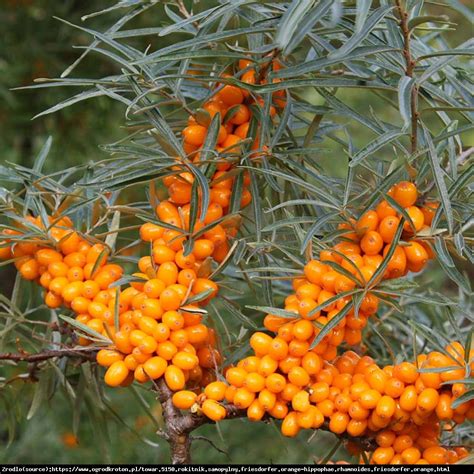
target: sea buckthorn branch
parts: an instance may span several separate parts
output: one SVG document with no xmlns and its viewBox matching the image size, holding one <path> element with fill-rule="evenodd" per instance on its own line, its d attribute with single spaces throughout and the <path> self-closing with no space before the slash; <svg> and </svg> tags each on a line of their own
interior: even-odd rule
<svg viewBox="0 0 474 474">
<path fill-rule="evenodd" d="M 95 361 L 97 349 L 92 347 L 90 348 L 76 348 L 53 350 L 47 350 L 32 354 L 28 353 L 0 353 L 0 360 L 7 360 L 15 362 L 39 362 L 55 358 L 63 358 L 61 357 L 84 359 L 84 361 Z"/>
</svg>

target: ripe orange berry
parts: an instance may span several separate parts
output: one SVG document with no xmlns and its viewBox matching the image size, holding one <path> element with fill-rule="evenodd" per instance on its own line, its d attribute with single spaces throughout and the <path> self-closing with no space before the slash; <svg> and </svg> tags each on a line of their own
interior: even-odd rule
<svg viewBox="0 0 474 474">
<path fill-rule="evenodd" d="M 174 290 L 170 288 L 166 288 L 160 295 L 159 301 L 161 306 L 165 311 L 176 310 L 180 307 L 181 303 L 181 299 L 178 293 Z"/>
<path fill-rule="evenodd" d="M 183 372 L 180 368 L 173 365 L 168 365 L 165 370 L 164 375 L 166 383 L 171 390 L 175 391 L 182 390 L 185 385 L 185 376 Z"/>
<path fill-rule="evenodd" d="M 379 217 L 376 211 L 370 210 L 364 213 L 359 219 L 356 224 L 356 228 L 359 233 L 363 234 L 369 231 L 374 231 L 377 229 L 379 222 Z"/>
<path fill-rule="evenodd" d="M 439 203 L 435 202 L 426 202 L 424 206 L 421 209 L 422 212 L 424 216 L 424 224 L 429 226 L 430 225 L 431 225 L 433 219 L 439 206 Z"/>
<path fill-rule="evenodd" d="M 123 356 L 122 354 L 118 352 L 113 350 L 103 349 L 98 352 L 96 358 L 98 364 L 104 367 L 108 367 L 114 363 L 115 362 L 123 360 Z"/>
<path fill-rule="evenodd" d="M 274 373 L 269 375 L 266 379 L 265 383 L 266 387 L 270 392 L 275 393 L 279 393 L 283 391 L 286 385 L 286 379 L 282 374 Z M 226 376 L 227 380 L 234 385 L 236 385 L 234 381 L 230 379 L 227 372 Z M 246 374 L 245 373 L 242 381 L 242 385 L 245 378 Z"/>
<path fill-rule="evenodd" d="M 217 401 L 210 399 L 204 401 L 201 408 L 204 415 L 210 419 L 214 421 L 220 421 L 226 417 L 226 409 L 220 404 Z"/>
<path fill-rule="evenodd" d="M 265 410 L 260 403 L 258 399 L 255 399 L 248 408 L 247 411 L 247 416 L 250 421 L 260 421 L 263 417 L 265 413 Z"/>
<path fill-rule="evenodd" d="M 281 431 L 284 436 L 291 437 L 295 437 L 298 433 L 300 429 L 297 418 L 296 412 L 289 412 L 285 417 L 282 423 L 281 427 Z"/>
<path fill-rule="evenodd" d="M 218 291 L 218 287 L 216 283 L 206 278 L 198 278 L 193 282 L 192 290 L 194 294 L 198 294 L 207 292 L 211 292 L 206 298 L 212 298 L 216 296 Z"/>
<path fill-rule="evenodd" d="M 166 262 L 173 262 L 175 259 L 176 253 L 166 245 L 154 245 L 153 250 L 153 259 L 156 263 L 160 265 Z"/>
<path fill-rule="evenodd" d="M 238 87 L 230 85 L 225 85 L 218 93 L 216 97 L 223 102 L 226 106 L 230 107 L 234 105 L 240 104 L 243 102 L 244 98 L 242 91 Z"/>
<path fill-rule="evenodd" d="M 294 367 L 292 368 L 291 368 L 288 374 L 288 378 L 291 383 L 299 387 L 304 387 L 308 385 L 310 381 L 310 379 L 309 375 L 304 368 L 300 367 Z"/>
<path fill-rule="evenodd" d="M 417 380 L 418 376 L 418 372 L 416 367 L 414 364 L 407 362 L 402 362 L 394 367 L 393 376 L 397 378 L 403 382 L 409 384 L 413 384 Z"/>
<path fill-rule="evenodd" d="M 204 393 L 208 399 L 211 399 L 216 401 L 220 401 L 224 400 L 227 387 L 225 383 L 220 381 L 216 381 L 209 384 L 205 387 Z"/>
<path fill-rule="evenodd" d="M 174 406 L 182 410 L 187 410 L 191 408 L 196 402 L 197 396 L 194 392 L 187 390 L 182 390 L 173 394 L 172 399 Z"/>
<path fill-rule="evenodd" d="M 412 206 L 405 209 L 412 222 L 413 227 L 411 225 L 409 221 L 404 222 L 404 230 L 408 232 L 413 232 L 413 228 L 414 227 L 416 233 L 421 230 L 424 224 L 424 216 L 422 212 L 417 206 Z"/>
<path fill-rule="evenodd" d="M 39 265 L 48 267 L 47 266 L 51 263 L 56 262 L 61 262 L 63 258 L 62 259 L 62 255 L 58 252 L 54 250 L 50 249 L 41 249 L 36 252 L 36 253 L 35 257 Z"/>
<path fill-rule="evenodd" d="M 264 333 L 260 332 L 255 332 L 250 339 L 250 347 L 254 350 L 256 355 L 264 355 L 268 353 L 270 346 L 273 341 L 271 337 Z"/>
<path fill-rule="evenodd" d="M 152 223 L 144 223 L 140 228 L 140 236 L 142 240 L 148 242 L 152 242 L 162 237 L 164 230 L 164 228 Z"/>
<path fill-rule="evenodd" d="M 178 349 L 174 343 L 168 340 L 158 343 L 157 350 L 157 354 L 164 359 L 170 362 L 173 357 L 178 351 Z"/>
<path fill-rule="evenodd" d="M 247 372 L 243 369 L 238 367 L 232 367 L 227 370 L 225 375 L 226 379 L 230 384 L 240 388 L 244 385 L 245 380 L 247 376 Z"/>
<path fill-rule="evenodd" d="M 360 395 L 359 402 L 362 407 L 366 409 L 374 409 L 377 405 L 382 396 L 380 392 L 374 389 L 370 389 L 365 391 Z"/>
<path fill-rule="evenodd" d="M 409 435 L 406 434 L 402 435 L 398 435 L 393 444 L 393 448 L 397 453 L 401 453 L 405 450 L 412 447 L 413 445 L 413 438 Z"/>
<path fill-rule="evenodd" d="M 199 260 L 203 260 L 208 257 L 212 255 L 215 249 L 215 245 L 211 240 L 207 239 L 197 239 L 194 243 L 193 249 L 193 253 L 195 257 Z"/>
<path fill-rule="evenodd" d="M 380 220 L 382 221 L 384 219 L 389 216 L 396 216 L 397 212 L 396 211 L 386 200 L 382 200 L 376 207 L 376 211 Z"/>
<path fill-rule="evenodd" d="M 114 387 L 118 386 L 124 382 L 128 375 L 129 371 L 127 367 L 123 361 L 119 360 L 112 363 L 109 367 L 105 374 L 104 379 L 105 383 L 110 386 Z"/>
<path fill-rule="evenodd" d="M 183 351 L 179 351 L 173 356 L 172 362 L 175 366 L 183 370 L 191 370 L 199 364 L 199 360 L 197 356 L 191 353 Z"/>
<path fill-rule="evenodd" d="M 260 374 L 256 372 L 250 372 L 246 377 L 244 383 L 244 387 L 245 387 L 250 391 L 255 393 L 259 392 L 265 388 L 265 378 Z"/>
<path fill-rule="evenodd" d="M 407 181 L 402 181 L 396 185 L 394 189 L 393 198 L 401 207 L 406 208 L 414 205 L 417 199 L 417 195 L 418 195 L 416 186 L 412 183 Z"/>
<path fill-rule="evenodd" d="M 183 250 L 181 250 L 176 253 L 175 259 L 175 263 L 182 269 L 190 269 L 194 267 L 195 263 L 196 262 L 195 257 L 192 253 L 185 256 Z"/>
<path fill-rule="evenodd" d="M 39 270 L 39 266 L 40 268 L 38 261 L 34 259 L 30 259 L 21 265 L 21 266 L 19 270 L 20 273 L 23 278 L 31 281 L 37 279 L 40 275 Z"/>
<path fill-rule="evenodd" d="M 270 343 L 268 349 L 268 354 L 276 360 L 281 360 L 285 358 L 288 354 L 288 345 L 286 341 L 276 336 Z"/>
<path fill-rule="evenodd" d="M 390 462 L 393 458 L 395 454 L 394 450 L 392 447 L 388 447 L 384 448 L 380 447 L 373 452 L 371 460 L 373 463 L 381 465 L 382 464 L 389 464 Z"/>
<path fill-rule="evenodd" d="M 425 248 L 418 242 L 414 241 L 410 241 L 408 245 L 403 248 L 409 263 L 425 265 L 428 260 L 428 255 Z"/>
<path fill-rule="evenodd" d="M 403 393 L 400 397 L 399 402 L 401 408 L 407 412 L 411 412 L 415 410 L 417 406 L 417 401 L 418 395 L 416 389 L 413 385 L 408 385 L 410 386 L 406 387 Z"/>
<path fill-rule="evenodd" d="M 367 231 L 363 237 L 360 243 L 361 248 L 365 254 L 370 255 L 375 255 L 379 254 L 383 247 L 383 240 L 381 235 L 376 231 Z"/>
<path fill-rule="evenodd" d="M 196 146 L 201 146 L 204 142 L 207 134 L 207 130 L 205 127 L 195 124 L 197 125 L 191 125 L 185 128 L 182 133 L 185 141 L 190 144 Z"/>
<path fill-rule="evenodd" d="M 423 458 L 431 464 L 446 464 L 448 456 L 448 451 L 444 448 L 440 446 L 433 446 L 429 447 L 423 451 Z"/>
<path fill-rule="evenodd" d="M 330 416 L 329 428 L 331 432 L 338 434 L 341 434 L 345 432 L 347 427 L 350 420 L 349 416 L 345 413 L 337 412 Z"/>
<path fill-rule="evenodd" d="M 421 458 L 421 454 L 419 449 L 415 447 L 410 447 L 408 448 L 407 448 L 401 452 L 401 457 L 403 462 L 409 464 L 413 464 L 417 463 L 420 459 Z M 392 461 L 393 463 L 393 458 Z"/>
<path fill-rule="evenodd" d="M 429 412 L 433 411 L 436 407 L 438 403 L 439 399 L 439 395 L 438 391 L 432 388 L 426 388 L 418 395 L 417 402 L 417 409 L 422 412 Z"/>
<path fill-rule="evenodd" d="M 278 367 L 278 361 L 277 361 L 268 355 L 264 355 L 260 360 L 259 366 L 258 368 L 258 372 L 265 377 L 267 377 L 276 371 Z"/>
<path fill-rule="evenodd" d="M 256 396 L 254 392 L 252 392 L 245 388 L 238 388 L 234 396 L 234 400 L 233 402 L 235 406 L 241 409 L 245 409 L 248 408 L 255 399 Z"/>
</svg>

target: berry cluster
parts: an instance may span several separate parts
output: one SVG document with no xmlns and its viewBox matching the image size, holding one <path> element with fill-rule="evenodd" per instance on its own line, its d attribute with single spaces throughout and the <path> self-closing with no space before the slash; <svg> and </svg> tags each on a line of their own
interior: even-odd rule
<svg viewBox="0 0 474 474">
<path fill-rule="evenodd" d="M 163 181 L 168 190 L 169 199 L 161 201 L 156 208 L 156 215 L 165 227 L 151 223 L 144 223 L 140 229 L 141 239 L 151 245 L 151 254 L 138 260 L 139 272 L 133 274 L 135 280 L 124 291 L 110 286 L 123 276 L 122 266 L 107 263 L 107 248 L 101 244 L 91 245 L 70 228 L 72 224 L 69 219 L 50 220 L 49 235 L 53 238 L 55 249 L 21 241 L 0 248 L 2 259 L 15 258 L 15 264 L 25 279 L 38 281 L 46 289 L 45 302 L 51 309 L 64 305 L 76 312 L 76 321 L 113 341 L 112 347 L 98 351 L 97 362 L 107 368 L 104 381 L 111 386 L 127 385 L 135 380 L 142 383 L 163 376 L 171 391 L 182 390 L 187 384 L 195 387 L 204 386 L 215 379 L 214 370 L 221 362 L 215 332 L 202 323 L 202 312 L 198 309 L 216 296 L 219 287 L 208 278 L 211 259 L 222 263 L 229 251 L 229 241 L 238 231 L 238 219 L 224 219 L 230 210 L 236 173 L 232 172 L 249 129 L 252 113 L 250 105 L 256 101 L 246 90 L 230 85 L 219 85 L 211 99 L 202 106 L 205 113 L 189 117 L 188 125 L 183 131 L 183 147 L 189 158 L 198 166 L 209 167 L 210 201 L 203 218 L 192 223 L 192 249 L 186 253 L 183 246 L 189 239 L 194 175 L 178 163 Z M 216 159 L 201 162 L 201 149 L 206 139 L 210 122 L 218 113 L 221 125 L 216 140 Z M 247 60 L 239 62 L 243 82 L 254 85 L 257 81 L 255 70 Z M 248 173 L 243 173 L 240 208 L 247 206 L 252 198 L 248 188 L 250 182 Z M 41 219 L 28 217 L 32 224 L 44 231 Z M 90 345 L 91 339 L 85 335 L 78 340 L 81 345 Z M 284 105 L 281 93 L 275 93 L 275 100 Z M 276 69 L 280 66 L 275 62 L 265 65 Z M 119 327 L 114 327 L 117 310 Z M 251 149 L 259 148 L 255 140 Z M 273 104 L 269 113 L 276 114 Z"/>
<path fill-rule="evenodd" d="M 321 250 L 318 260 L 312 260 L 305 265 L 303 278 L 296 278 L 293 282 L 294 293 L 285 299 L 285 310 L 296 315 L 294 320 L 267 314 L 263 325 L 290 344 L 309 347 L 312 340 L 319 334 L 320 330 L 334 318 L 340 318 L 340 313 L 352 300 L 348 293 L 357 288 L 374 288 L 381 280 L 403 277 L 408 271 L 419 272 L 432 256 L 432 251 L 428 243 L 416 239 L 414 230 L 418 232 L 431 223 L 436 207 L 436 203 L 430 203 L 421 208 L 414 205 L 417 199 L 417 189 L 413 183 L 404 181 L 392 187 L 387 194 L 412 218 L 413 229 L 409 221 L 404 222 L 401 238 L 395 246 L 393 240 L 400 225 L 401 215 L 385 200 L 381 201 L 374 210 L 367 211 L 355 222 L 339 226 L 344 232 L 341 241 L 331 249 Z M 354 346 L 361 341 L 361 331 L 366 326 L 368 317 L 376 313 L 380 300 L 373 292 L 367 291 L 357 313 L 351 307 L 346 314 L 315 348 L 316 353 L 322 355 L 325 360 L 333 360 L 336 356 L 339 345 L 344 342 Z M 384 272 L 372 282 L 374 275 L 393 245 L 393 252 Z M 298 321 L 298 328 L 305 328 L 302 335 L 297 338 L 298 342 L 294 342 L 291 336 L 294 323 Z M 298 320 L 314 321 L 314 324 L 308 324 Z"/>
<path fill-rule="evenodd" d="M 452 409 L 450 404 L 467 391 L 466 385 L 455 381 L 463 378 L 466 370 L 463 347 L 458 343 L 452 343 L 446 349 L 449 356 L 437 351 L 419 356 L 416 363 L 403 362 L 394 366 L 379 367 L 369 355 L 361 357 L 352 351 L 347 351 L 332 362 L 324 361 L 320 355 L 310 351 L 302 357 L 284 357 L 280 347 L 265 333 L 255 333 L 250 340 L 255 354 L 242 359 L 237 365 L 225 371 L 226 382 L 216 381 L 208 385 L 200 395 L 188 390 L 174 393 L 173 402 L 179 408 L 200 411 L 212 420 L 219 421 L 226 417 L 226 402 L 246 411 L 249 420 L 258 421 L 267 416 L 282 420 L 281 431 L 284 436 L 295 437 L 301 429 L 316 429 L 324 425 L 335 434 L 353 437 L 367 436 L 375 439 L 378 446 L 372 456 L 372 462 L 381 464 L 392 463 L 441 463 L 454 462 L 465 455 L 465 450 L 451 450 L 438 444 L 441 427 L 450 428 L 449 422 L 462 423 L 465 419 L 474 420 L 474 403 L 467 401 Z M 447 369 L 440 372 L 420 372 L 417 367 Z M 474 349 L 469 356 L 474 357 Z"/>
</svg>

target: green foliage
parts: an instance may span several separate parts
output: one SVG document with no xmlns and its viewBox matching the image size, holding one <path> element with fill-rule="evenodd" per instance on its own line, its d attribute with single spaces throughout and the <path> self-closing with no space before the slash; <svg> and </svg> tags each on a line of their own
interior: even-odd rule
<svg viewBox="0 0 474 474">
<path fill-rule="evenodd" d="M 469 348 L 472 335 L 472 303 L 469 273 L 472 269 L 472 197 L 473 171 L 471 153 L 473 103 L 469 93 L 472 40 L 454 35 L 453 28 L 466 25 L 470 14 L 460 2 L 439 3 L 406 1 L 413 71 L 406 66 L 406 50 L 395 2 L 292 1 L 288 2 L 235 0 L 210 2 L 186 2 L 125 1 L 93 15 L 94 27 L 66 14 L 60 30 L 89 38 L 89 44 L 63 73 L 28 86 L 28 97 L 41 96 L 48 104 L 42 112 L 26 103 L 20 117 L 36 114 L 38 124 L 55 116 L 57 121 L 93 110 L 85 148 L 111 136 L 118 138 L 91 162 L 43 166 L 47 153 L 83 149 L 60 138 L 46 144 L 31 167 L 15 164 L 0 168 L 2 214 L 27 224 L 29 232 L 17 240 L 46 239 L 50 237 L 22 219 L 27 213 L 68 215 L 81 232 L 99 240 L 112 235 L 113 258 L 132 267 L 140 255 L 127 252 L 137 244 L 136 230 L 143 221 L 159 222 L 152 211 L 156 200 L 165 196 L 158 180 L 168 175 L 176 165 L 193 174 L 202 197 L 200 209 L 193 209 L 193 216 L 204 214 L 209 197 L 208 176 L 215 170 L 217 122 L 212 122 L 200 163 L 192 163 L 184 153 L 180 136 L 188 115 L 214 94 L 219 84 L 233 84 L 266 98 L 262 105 L 253 105 L 259 127 L 260 157 L 255 160 L 251 149 L 236 157 L 237 172 L 250 171 L 253 202 L 250 210 L 231 209 L 242 217 L 242 229 L 225 264 L 214 269 L 224 290 L 222 300 L 208 309 L 207 322 L 225 338 L 225 354 L 232 363 L 245 353 L 250 330 L 260 327 L 264 310 L 287 317 L 279 305 L 308 257 L 329 246 L 341 233 L 337 224 L 358 216 L 382 197 L 395 182 L 415 175 L 422 201 L 429 197 L 442 202 L 430 230 L 419 237 L 433 244 L 437 257 L 429 273 L 387 283 L 376 289 L 386 304 L 366 330 L 364 343 L 380 362 L 394 363 L 429 347 L 438 349 L 448 340 L 458 339 Z M 15 440 L 16 412 L 24 430 L 24 417 L 38 419 L 37 411 L 52 395 L 52 388 L 60 387 L 72 409 L 75 430 L 87 419 L 95 429 L 106 421 L 121 424 L 122 406 L 100 384 L 93 364 L 79 365 L 60 359 L 36 365 L 33 372 L 17 373 L 17 366 L 7 367 L 0 381 L 0 400 L 5 404 L 10 441 Z M 50 329 L 52 322 L 62 326 L 68 315 L 45 311 L 34 296 L 19 298 L 25 287 L 18 281 L 11 301 L 2 298 L 0 320 L 1 350 L 11 349 L 19 337 L 25 350 L 36 352 L 51 345 L 59 347 L 69 336 Z M 241 81 L 234 62 L 249 55 L 261 71 L 269 55 L 280 60 L 284 68 L 271 74 L 267 84 L 249 85 Z M 117 134 L 115 116 L 102 131 L 97 97 L 118 102 L 111 110 L 124 112 L 125 129 Z M 40 379 L 31 391 L 30 409 L 10 408 L 17 403 L 11 377 L 22 380 Z M 277 119 L 270 118 L 271 91 L 285 90 L 286 106 Z M 225 428 L 223 442 L 242 455 L 232 444 L 233 428 Z M 143 458 L 149 463 L 164 460 L 161 446 L 157 455 Z M 104 425 L 102 436 L 109 440 L 117 434 Z M 299 461 L 312 461 L 311 453 L 305 449 Z M 360 305 L 360 291 L 353 291 L 353 305 Z M 154 404 L 147 392 L 145 404 L 148 410 Z M 472 432 L 467 429 L 453 436 L 466 437 Z M 8 460 L 16 460 L 8 451 L 0 452 Z M 276 455 L 267 460 L 293 461 Z M 157 442 L 150 432 L 144 442 Z M 1 89 L 9 101 L 14 93 Z M 235 74 L 231 77 L 218 77 L 224 71 Z M 377 272 L 383 272 L 391 253 Z M 471 374 L 466 374 L 466 383 L 473 384 Z M 266 426 L 262 436 L 273 436 Z"/>
</svg>

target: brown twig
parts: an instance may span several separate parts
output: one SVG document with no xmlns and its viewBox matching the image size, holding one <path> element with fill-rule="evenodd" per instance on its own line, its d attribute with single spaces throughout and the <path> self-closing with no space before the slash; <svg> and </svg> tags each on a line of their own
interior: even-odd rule
<svg viewBox="0 0 474 474">
<path fill-rule="evenodd" d="M 171 453 L 171 459 L 173 464 L 187 464 L 191 463 L 191 442 L 199 438 L 190 436 L 190 433 L 204 424 L 213 423 L 212 421 L 200 413 L 183 413 L 173 405 L 172 400 L 173 393 L 166 384 L 164 380 L 160 378 L 155 385 L 159 400 L 162 404 L 163 416 L 166 428 L 165 432 L 160 430 L 158 434 L 166 439 L 170 445 Z M 339 436 L 345 441 L 351 441 L 357 444 L 365 451 L 372 451 L 377 447 L 374 440 L 370 437 L 352 437 L 346 434 L 343 434 Z M 246 410 L 239 409 L 234 405 L 226 405 L 226 420 L 240 418 L 245 418 L 247 414 Z M 330 431 L 328 421 L 318 429 L 325 431 Z M 270 417 L 266 417 L 261 421 L 268 421 Z"/>
<path fill-rule="evenodd" d="M 25 362 L 34 363 L 39 362 L 54 358 L 60 357 L 79 358 L 92 361 L 95 360 L 95 354 L 98 350 L 95 348 L 87 348 L 83 349 L 71 349 L 49 350 L 33 354 L 23 353 L 0 353 L 0 360 L 8 360 L 16 362 Z"/>
<path fill-rule="evenodd" d="M 183 0 L 177 0 L 178 9 L 184 17 L 188 19 L 191 18 L 191 15 L 187 9 L 185 5 Z M 199 23 L 195 21 L 192 21 L 193 25 L 198 29 L 199 27 Z"/>
<path fill-rule="evenodd" d="M 410 41 L 410 30 L 408 26 L 408 14 L 403 5 L 401 0 L 395 0 L 396 6 L 400 20 L 399 24 L 400 26 L 404 42 L 403 54 L 405 58 L 406 66 L 405 75 L 413 79 L 416 62 L 411 54 Z M 418 145 L 417 140 L 418 120 L 419 116 L 418 107 L 418 86 L 414 84 L 411 94 L 411 135 L 410 139 L 411 145 L 411 154 L 415 153 Z M 411 177 L 414 177 L 415 171 L 413 167 L 409 164 L 408 171 Z"/>
</svg>

